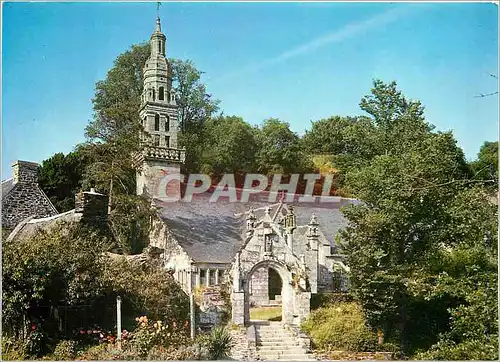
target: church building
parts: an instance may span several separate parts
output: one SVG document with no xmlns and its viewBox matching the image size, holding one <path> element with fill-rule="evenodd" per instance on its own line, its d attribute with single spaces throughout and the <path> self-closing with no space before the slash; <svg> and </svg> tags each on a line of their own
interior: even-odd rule
<svg viewBox="0 0 500 362">
<path fill-rule="evenodd" d="M 179 130 L 176 100 L 172 82 L 171 68 L 166 57 L 166 38 L 161 29 L 159 17 L 150 40 L 151 53 L 143 68 L 144 88 L 141 100 L 140 119 L 145 131 L 141 138 L 143 143 L 142 152 L 135 158 L 141 167 L 137 174 L 137 193 L 151 199 L 159 212 L 150 236 L 150 245 L 161 249 L 164 266 L 172 271 L 186 293 L 192 293 L 197 288 L 218 285 L 229 280 L 233 289 L 233 322 L 240 324 L 248 323 L 248 305 L 267 305 L 282 299 L 284 304 L 288 303 L 290 308 L 283 308 L 283 319 L 291 323 L 307 315 L 310 294 L 336 289 L 335 274 L 348 270 L 334 241 L 338 230 L 346 224 L 338 208 L 352 201 L 343 199 L 334 207 L 328 207 L 318 204 L 287 204 L 283 200 L 275 204 L 259 201 L 243 203 L 232 203 L 228 201 L 209 202 L 210 194 L 203 195 L 199 198 L 190 202 L 162 202 L 160 190 L 161 180 L 166 174 L 179 173 L 185 158 L 185 150 L 178 147 L 177 138 Z M 281 279 L 282 288 L 270 294 L 270 278 Z M 303 293 L 287 289 L 293 282 Z M 180 195 L 180 184 L 168 190 Z M 303 311 L 297 310 L 302 305 L 307 305 Z M 298 302 L 301 297 L 305 302 Z"/>
</svg>

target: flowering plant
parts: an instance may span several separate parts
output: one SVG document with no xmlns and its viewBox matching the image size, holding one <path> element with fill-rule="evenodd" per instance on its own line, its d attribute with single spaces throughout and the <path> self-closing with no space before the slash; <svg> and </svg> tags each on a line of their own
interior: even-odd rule
<svg viewBox="0 0 500 362">
<path fill-rule="evenodd" d="M 154 346 L 171 347 L 175 347 L 186 343 L 188 338 L 187 332 L 189 327 L 187 323 L 180 327 L 176 321 L 171 322 L 156 320 L 158 321 L 149 321 L 147 316 L 136 317 L 137 327 L 133 332 L 127 333 L 127 336 L 134 347 L 141 356 L 146 356 Z"/>
</svg>

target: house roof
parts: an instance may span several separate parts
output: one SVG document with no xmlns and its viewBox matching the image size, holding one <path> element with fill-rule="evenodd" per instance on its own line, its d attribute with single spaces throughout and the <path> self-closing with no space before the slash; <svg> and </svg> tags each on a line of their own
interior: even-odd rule
<svg viewBox="0 0 500 362">
<path fill-rule="evenodd" d="M 23 221 L 17 225 L 9 236 L 7 241 L 14 239 L 20 240 L 28 239 L 34 236 L 37 232 L 42 230 L 48 232 L 60 222 L 67 222 L 72 223 L 81 221 L 82 213 L 76 213 L 75 210 L 70 210 L 70 211 L 63 213 L 55 215 L 55 216 L 37 219 L 33 218 L 29 218 Z"/>
<path fill-rule="evenodd" d="M 1 198 L 4 199 L 14 187 L 15 186 L 13 178 L 11 178 L 1 182 L 1 186 L 2 194 Z"/>
<path fill-rule="evenodd" d="M 244 213 L 254 208 L 257 219 L 263 218 L 265 211 L 265 207 L 274 205 L 271 209 L 271 217 L 276 212 L 278 205 L 262 201 L 256 201 L 244 203 L 230 203 L 226 198 L 222 198 L 215 202 L 209 202 L 210 194 L 200 195 L 191 202 L 162 203 L 156 202 L 160 215 L 179 244 L 195 262 L 223 263 L 231 263 L 236 253 L 244 245 L 246 224 Z M 320 229 L 332 246 L 334 246 L 334 237 L 341 228 L 347 224 L 340 211 L 341 206 L 358 201 L 344 199 L 335 206 L 328 206 L 312 203 L 288 203 L 294 206 L 298 226 L 307 225 L 313 213 L 317 216 Z M 303 228 L 297 228 L 296 233 L 303 235 Z"/>
</svg>

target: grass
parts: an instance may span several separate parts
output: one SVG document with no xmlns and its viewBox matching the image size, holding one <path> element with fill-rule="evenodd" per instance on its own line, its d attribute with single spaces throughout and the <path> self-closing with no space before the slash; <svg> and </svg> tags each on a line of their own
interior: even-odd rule
<svg viewBox="0 0 500 362">
<path fill-rule="evenodd" d="M 276 307 L 263 307 L 251 308 L 250 311 L 250 319 L 253 320 L 262 320 L 277 321 L 281 321 L 282 314 L 282 310 L 280 306 Z"/>
</svg>

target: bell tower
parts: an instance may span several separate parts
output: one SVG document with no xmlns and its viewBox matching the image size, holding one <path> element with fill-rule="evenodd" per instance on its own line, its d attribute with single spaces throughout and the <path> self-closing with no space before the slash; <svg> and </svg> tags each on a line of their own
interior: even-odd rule
<svg viewBox="0 0 500 362">
<path fill-rule="evenodd" d="M 155 29 L 149 40 L 151 52 L 143 69 L 143 92 L 141 96 L 141 103 L 139 114 L 143 131 L 140 136 L 142 150 L 136 158 L 139 168 L 136 176 L 137 194 L 157 198 L 163 198 L 167 192 L 171 197 L 176 192 L 180 197 L 180 183 L 172 181 L 168 184 L 168 192 L 165 185 L 162 181 L 167 175 L 180 174 L 180 167 L 185 159 L 185 150 L 178 147 L 178 133 L 179 129 L 178 112 L 178 107 L 176 103 L 175 91 L 172 87 L 172 72 L 166 56 L 166 36 L 162 33 L 160 18 L 157 17 Z"/>
</svg>

